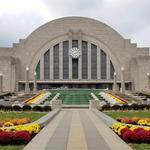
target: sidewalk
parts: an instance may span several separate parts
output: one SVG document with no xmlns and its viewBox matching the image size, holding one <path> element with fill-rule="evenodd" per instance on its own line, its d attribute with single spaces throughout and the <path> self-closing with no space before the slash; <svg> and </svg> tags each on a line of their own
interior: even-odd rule
<svg viewBox="0 0 150 150">
<path fill-rule="evenodd" d="M 91 111 L 88 109 L 67 109 L 61 111 L 41 132 L 23 149 L 26 150 L 77 150 L 131 150 L 131 148 L 124 142 L 109 128 Z"/>
</svg>

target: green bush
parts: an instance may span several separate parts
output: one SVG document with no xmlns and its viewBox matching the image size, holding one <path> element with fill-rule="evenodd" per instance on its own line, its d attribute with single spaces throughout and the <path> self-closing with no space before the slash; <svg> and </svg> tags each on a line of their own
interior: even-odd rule
<svg viewBox="0 0 150 150">
<path fill-rule="evenodd" d="M 31 111 L 31 109 L 32 109 L 30 105 L 24 105 L 22 108 L 23 111 Z"/>
<path fill-rule="evenodd" d="M 12 106 L 5 106 L 4 109 L 6 111 L 12 111 L 13 110 Z"/>
<path fill-rule="evenodd" d="M 118 110 L 122 107 L 119 105 L 114 105 L 110 108 L 113 110 Z"/>
<path fill-rule="evenodd" d="M 47 111 L 45 112 L 51 111 L 51 106 L 43 106 L 43 111 Z"/>
<path fill-rule="evenodd" d="M 4 110 L 5 106 L 1 105 L 0 106 L 0 110 Z"/>
<path fill-rule="evenodd" d="M 43 111 L 42 107 L 40 106 L 35 106 L 31 109 L 34 111 Z"/>
<path fill-rule="evenodd" d="M 23 109 L 18 105 L 14 105 L 13 108 L 14 111 L 21 111 Z"/>
</svg>

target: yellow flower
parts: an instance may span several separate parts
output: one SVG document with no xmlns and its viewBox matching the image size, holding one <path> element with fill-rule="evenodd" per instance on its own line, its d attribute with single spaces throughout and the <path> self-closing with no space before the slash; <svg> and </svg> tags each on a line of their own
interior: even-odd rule
<svg viewBox="0 0 150 150">
<path fill-rule="evenodd" d="M 14 124 L 10 122 L 5 122 L 3 125 L 3 127 L 7 127 L 14 126 Z"/>
</svg>

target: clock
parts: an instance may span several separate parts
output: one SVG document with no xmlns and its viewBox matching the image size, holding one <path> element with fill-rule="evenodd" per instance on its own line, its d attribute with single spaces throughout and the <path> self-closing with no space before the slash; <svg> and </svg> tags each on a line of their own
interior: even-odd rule
<svg viewBox="0 0 150 150">
<path fill-rule="evenodd" d="M 81 54 L 81 52 L 79 48 L 75 47 L 74 47 L 70 49 L 70 56 L 75 59 L 79 58 Z"/>
</svg>

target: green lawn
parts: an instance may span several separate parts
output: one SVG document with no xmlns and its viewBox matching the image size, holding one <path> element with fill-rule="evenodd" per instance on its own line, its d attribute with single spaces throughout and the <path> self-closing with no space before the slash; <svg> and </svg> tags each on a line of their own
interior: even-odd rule
<svg viewBox="0 0 150 150">
<path fill-rule="evenodd" d="M 120 117 L 130 117 L 137 116 L 143 118 L 150 117 L 150 111 L 122 111 L 124 112 L 120 111 L 109 111 L 107 112 L 103 112 L 106 114 L 110 116 L 115 119 L 119 118 Z"/>
<path fill-rule="evenodd" d="M 133 149 L 134 150 L 150 150 L 150 144 L 131 144 L 131 146 Z"/>
<path fill-rule="evenodd" d="M 3 112 L 5 111 L 0 111 L 0 119 L 11 118 L 20 118 L 27 117 L 31 119 L 31 121 L 34 121 L 40 118 L 46 114 L 46 112 L 19 112 L 11 111 Z"/>
<path fill-rule="evenodd" d="M 120 117 L 130 117 L 137 116 L 142 118 L 149 117 L 150 117 L 150 112 L 148 111 L 128 111 L 124 112 L 120 111 L 111 111 L 113 112 L 110 111 L 108 112 L 103 112 L 106 114 L 110 116 L 115 119 L 119 118 Z M 135 150 L 150 150 L 150 144 L 128 144 Z"/>
<path fill-rule="evenodd" d="M 25 145 L 11 145 L 1 146 L 0 144 L 0 150 L 22 150 L 23 149 Z"/>
</svg>

